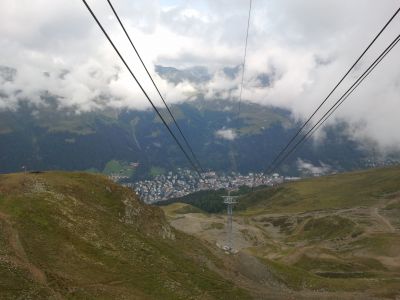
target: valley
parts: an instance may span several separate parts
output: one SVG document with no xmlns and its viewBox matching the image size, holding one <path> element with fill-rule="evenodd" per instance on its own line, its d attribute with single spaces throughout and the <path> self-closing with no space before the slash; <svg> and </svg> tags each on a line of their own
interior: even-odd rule
<svg viewBox="0 0 400 300">
<path fill-rule="evenodd" d="M 178 198 L 160 207 L 145 204 L 129 189 L 112 182 L 104 176 L 77 172 L 53 172 L 15 173 L 0 176 L 0 299 L 71 299 L 103 298 L 108 299 L 358 299 L 397 299 L 400 293 L 400 167 L 389 167 L 300 180 L 270 187 L 243 190 L 239 191 L 239 202 L 234 211 L 233 226 L 233 251 L 228 251 L 223 247 L 227 244 L 226 217 L 223 206 L 210 205 L 210 201 L 219 201 L 223 191 L 202 191 L 200 196 L 186 198 L 186 203 L 180 203 Z"/>
</svg>

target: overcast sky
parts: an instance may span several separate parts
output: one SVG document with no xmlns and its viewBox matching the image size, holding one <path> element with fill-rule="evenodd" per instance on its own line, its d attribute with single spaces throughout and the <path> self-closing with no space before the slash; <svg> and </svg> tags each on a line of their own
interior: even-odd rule
<svg viewBox="0 0 400 300">
<path fill-rule="evenodd" d="M 349 67 L 400 5 L 399 0 L 253 0 L 244 84 L 243 100 L 290 109 L 296 119 L 306 118 L 325 97 Z M 148 108 L 148 103 L 119 60 L 80 0 L 1 0 L 0 8 L 0 108 L 15 108 L 19 98 L 38 103 L 45 92 L 58 96 L 62 106 L 72 106 L 81 111 L 107 107 Z M 186 101 L 200 92 L 210 100 L 219 98 L 237 99 L 240 76 L 227 76 L 222 68 L 239 66 L 242 62 L 249 1 L 245 0 L 148 0 L 144 1 L 114 0 L 113 4 L 121 16 L 138 49 L 169 102 Z M 400 116 L 400 45 L 397 45 L 368 78 L 337 112 L 331 122 L 344 121 L 350 125 L 348 133 L 358 139 L 375 143 L 384 151 L 400 150 Z M 156 95 L 133 53 L 105 0 L 90 0 L 90 4 L 151 96 L 157 101 Z M 159 78 L 154 70 L 157 64 L 182 69 L 199 66 L 207 67 L 212 79 L 202 82 L 182 82 L 176 85 Z M 399 14 L 331 101 L 336 101 L 340 92 L 351 83 L 400 32 L 400 16 Z"/>
</svg>

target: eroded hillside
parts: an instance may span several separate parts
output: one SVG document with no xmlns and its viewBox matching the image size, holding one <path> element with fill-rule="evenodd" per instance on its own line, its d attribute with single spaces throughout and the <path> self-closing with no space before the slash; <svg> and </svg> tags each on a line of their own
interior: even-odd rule
<svg viewBox="0 0 400 300">
<path fill-rule="evenodd" d="M 77 173 L 50 172 L 31 174 L 13 174 L 0 176 L 0 299 L 42 299 L 46 298 L 103 299 L 220 299 L 249 298 L 248 293 L 209 269 L 222 264 L 210 251 L 195 239 L 170 227 L 159 208 L 142 204 L 130 190 L 117 185 L 100 176 Z"/>
<path fill-rule="evenodd" d="M 374 299 L 391 298 L 396 299 L 400 294 L 400 167 L 394 167 L 309 179 L 251 193 L 241 197 L 234 216 L 234 247 L 240 252 L 232 256 L 247 254 L 258 259 L 270 271 L 270 279 L 261 284 L 267 285 L 276 281 L 295 292 L 296 297 L 302 297 L 358 299 Z M 170 222 L 174 227 L 207 241 L 217 249 L 226 243 L 226 219 L 224 214 L 209 214 L 187 204 L 174 203 L 163 208 Z M 260 272 L 259 279 L 265 278 L 265 274 Z"/>
</svg>

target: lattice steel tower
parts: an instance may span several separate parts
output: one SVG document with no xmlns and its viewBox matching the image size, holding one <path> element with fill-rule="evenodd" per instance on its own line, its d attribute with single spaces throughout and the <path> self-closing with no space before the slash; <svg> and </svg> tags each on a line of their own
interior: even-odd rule
<svg viewBox="0 0 400 300">
<path fill-rule="evenodd" d="M 224 200 L 224 202 L 227 206 L 227 244 L 228 250 L 233 250 L 232 231 L 232 224 L 233 218 L 232 220 L 233 214 L 233 208 L 234 204 L 238 203 L 236 199 L 239 197 L 237 196 L 232 196 L 230 195 L 230 191 L 228 191 L 228 196 L 221 196 Z"/>
</svg>

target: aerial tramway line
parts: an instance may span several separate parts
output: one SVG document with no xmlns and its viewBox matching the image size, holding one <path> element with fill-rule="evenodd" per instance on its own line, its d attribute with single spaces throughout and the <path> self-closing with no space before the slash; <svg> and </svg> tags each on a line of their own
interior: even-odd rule
<svg viewBox="0 0 400 300">
<path fill-rule="evenodd" d="M 397 15 L 400 11 L 399 7 L 353 64 L 325 98 L 302 125 L 295 134 L 283 148 L 269 165 L 266 170 L 266 173 L 271 173 L 277 169 L 282 163 L 314 134 L 331 116 L 375 68 L 397 44 L 400 40 L 400 33 L 395 38 L 364 72 L 311 128 L 304 135 L 303 133 L 317 113 L 342 83 L 364 56 Z M 141 90 L 183 154 L 202 180 L 201 172 L 205 173 L 202 167 L 188 140 L 180 127 L 151 75 L 137 50 L 132 40 L 110 0 L 107 1 L 119 24 L 122 28 L 134 51 L 137 56 L 161 99 L 181 138 L 184 142 L 183 145 L 174 133 L 166 121 L 133 72 L 92 10 L 85 0 L 82 0 L 84 4 L 99 27 Z M 237 196 L 230 196 L 230 191 L 228 191 L 228 196 L 224 196 L 224 202 L 227 206 L 228 215 L 227 222 L 227 236 L 228 236 L 226 248 L 231 252 L 233 251 L 232 223 L 233 208 L 237 201 Z M 237 118 L 240 119 L 242 96 L 243 92 L 248 40 L 250 23 L 252 6 L 252 0 L 249 0 L 249 7 L 245 43 L 238 103 Z M 189 149 L 189 153 L 185 149 Z"/>
<path fill-rule="evenodd" d="M 345 92 L 329 109 L 297 142 L 290 150 L 290 146 L 302 132 L 316 114 L 331 96 L 339 86 L 360 61 L 367 52 L 398 14 L 400 10 L 400 8 L 398 8 L 362 53 L 335 86 L 328 95 L 315 110 L 290 140 L 286 146 L 282 149 L 268 167 L 266 172 L 270 173 L 274 171 L 294 152 L 316 132 L 320 128 L 354 91 L 376 67 L 397 44 L 400 40 L 400 33 L 393 40 L 370 65 Z M 227 224 L 228 243 L 226 247 L 228 251 L 233 251 L 232 236 L 232 223 L 233 205 L 237 203 L 236 197 L 233 201 L 233 199 L 228 192 L 228 196 L 224 196 L 224 201 L 227 205 L 228 219 Z M 239 99 L 238 119 L 240 115 L 240 107 L 244 80 L 245 60 L 246 60 L 248 36 L 250 20 L 251 6 L 251 0 L 250 0 L 250 4 L 246 36 L 244 57 L 242 71 L 242 76 Z"/>
<path fill-rule="evenodd" d="M 152 100 L 144 89 L 142 85 L 131 69 L 122 55 L 99 20 L 98 19 L 86 0 L 82 0 L 84 4 L 93 18 L 96 23 L 103 33 L 106 38 L 109 42 L 116 53 L 144 95 L 172 137 L 175 142 L 186 158 L 191 166 L 197 173 L 201 179 L 203 178 L 200 170 L 203 170 L 201 166 L 188 141 L 184 135 L 181 129 L 159 90 L 138 52 L 131 39 L 118 15 L 113 6 L 110 0 L 107 0 L 108 3 L 124 32 L 135 52 L 139 58 L 147 74 L 150 78 L 152 82 L 163 102 L 166 108 L 174 123 L 182 137 L 187 147 L 191 153 L 192 157 L 189 155 L 164 118 Z"/>
<path fill-rule="evenodd" d="M 227 208 L 227 222 L 226 226 L 227 234 L 227 244 L 222 248 L 229 253 L 235 253 L 233 242 L 233 210 L 234 206 L 238 203 L 238 196 L 230 196 L 231 190 L 228 190 L 228 196 L 222 196 L 224 204 L 226 204 Z M 239 95 L 238 107 L 237 114 L 237 119 L 240 118 L 242 97 L 244 82 L 245 69 L 246 61 L 248 40 L 250 24 L 251 16 L 252 4 L 252 0 L 249 0 L 249 6 L 247 22 L 247 27 L 246 31 L 244 51 L 242 67 L 241 80 Z M 254 185 L 254 181 L 255 177 L 253 177 L 253 187 Z"/>
<path fill-rule="evenodd" d="M 344 80 L 361 60 L 368 51 L 395 18 L 400 11 L 400 8 L 398 8 L 364 50 L 361 54 L 325 98 L 313 112 L 279 153 L 266 169 L 267 174 L 273 172 L 293 153 L 318 130 L 326 121 L 351 94 L 359 85 L 375 68 L 391 50 L 395 47 L 399 40 L 399 36 L 396 37 L 378 57 L 356 81 L 331 107 L 312 127 L 308 132 L 303 135 L 291 149 L 288 149 L 300 135 L 310 122 L 312 119 L 342 83 Z"/>
</svg>

